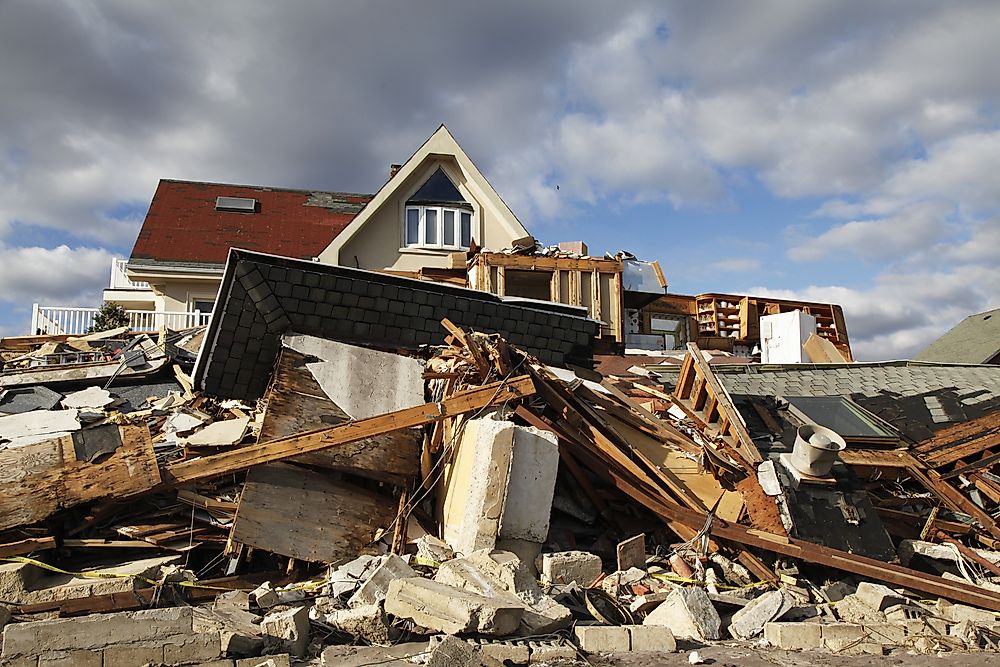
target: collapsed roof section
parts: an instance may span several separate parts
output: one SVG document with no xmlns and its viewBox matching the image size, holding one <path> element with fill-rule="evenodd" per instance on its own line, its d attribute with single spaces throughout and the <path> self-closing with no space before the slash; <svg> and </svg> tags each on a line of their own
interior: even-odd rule
<svg viewBox="0 0 1000 667">
<path fill-rule="evenodd" d="M 445 317 L 458 325 L 501 335 L 548 364 L 591 366 L 593 337 L 599 332 L 600 323 L 587 317 L 583 310 L 564 305 L 532 302 L 506 303 L 494 295 L 449 285 L 233 249 L 230 253 L 216 305 L 194 373 L 195 385 L 211 394 L 244 399 L 259 398 L 263 393 L 280 346 L 280 335 L 289 331 L 341 341 L 391 349 L 415 349 L 424 344 L 443 344 L 446 334 L 440 323 Z"/>
</svg>

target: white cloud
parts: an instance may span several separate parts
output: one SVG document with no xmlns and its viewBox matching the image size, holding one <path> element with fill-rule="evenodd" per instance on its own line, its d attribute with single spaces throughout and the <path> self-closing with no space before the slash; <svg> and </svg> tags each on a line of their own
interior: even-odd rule
<svg viewBox="0 0 1000 667">
<path fill-rule="evenodd" d="M 108 283 L 113 255 L 104 249 L 94 248 L 72 248 L 62 245 L 55 248 L 29 247 L 8 247 L 0 244 L 0 300 L 12 303 L 23 302 L 38 302 L 44 305 L 97 307 L 101 302 L 101 292 Z"/>
</svg>

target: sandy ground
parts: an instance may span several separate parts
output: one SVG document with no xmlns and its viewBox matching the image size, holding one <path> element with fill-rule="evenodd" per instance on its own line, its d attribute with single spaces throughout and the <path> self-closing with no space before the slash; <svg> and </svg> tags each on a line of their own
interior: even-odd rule
<svg viewBox="0 0 1000 667">
<path fill-rule="evenodd" d="M 1000 665 L 1000 654 L 993 652 L 953 652 L 940 655 L 911 655 L 904 652 L 883 656 L 847 656 L 818 651 L 797 652 L 757 647 L 751 644 L 721 643 L 710 646 L 682 646 L 677 653 L 646 652 L 583 656 L 578 660 L 548 663 L 555 667 L 573 665 L 599 667 L 658 667 L 663 666 L 690 667 L 688 657 L 692 649 L 696 650 L 704 660 L 703 665 L 717 667 L 811 667 L 818 664 L 827 667 L 886 667 L 896 665 L 910 667 L 994 667 Z M 359 667 L 380 664 L 402 667 L 413 664 L 407 657 L 427 650 L 427 642 L 400 645 L 389 649 L 374 647 L 336 647 L 336 665 L 344 667 Z M 321 662 L 317 659 L 307 664 L 317 666 Z"/>
</svg>

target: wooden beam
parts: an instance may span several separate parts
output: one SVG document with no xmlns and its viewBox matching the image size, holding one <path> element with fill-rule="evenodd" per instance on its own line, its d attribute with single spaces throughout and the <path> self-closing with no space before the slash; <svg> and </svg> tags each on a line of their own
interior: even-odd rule
<svg viewBox="0 0 1000 667">
<path fill-rule="evenodd" d="M 298 455 L 321 450 L 380 435 L 392 431 L 436 422 L 514 399 L 534 395 L 535 389 L 530 377 L 520 376 L 507 381 L 496 382 L 456 394 L 439 402 L 433 402 L 362 420 L 238 449 L 202 458 L 169 465 L 163 471 L 164 482 L 170 486 L 206 479 L 247 469 L 256 465 L 284 460 Z"/>
<path fill-rule="evenodd" d="M 947 482 L 942 479 L 940 474 L 933 470 L 923 471 L 914 466 L 907 469 L 910 474 L 926 488 L 934 494 L 946 505 L 954 510 L 972 516 L 994 539 L 1000 539 L 1000 527 L 989 514 L 958 491 Z"/>
<path fill-rule="evenodd" d="M 743 527 L 716 518 L 710 528 L 710 534 L 722 539 L 809 562 L 830 567 L 892 585 L 995 611 L 1000 611 L 1000 595 L 971 584 L 948 580 L 885 562 L 808 542 Z M 618 480 L 621 489 L 641 501 L 646 507 L 665 520 L 676 521 L 697 529 L 704 526 L 706 518 L 704 514 L 665 502 L 647 494 L 623 480 Z"/>
</svg>

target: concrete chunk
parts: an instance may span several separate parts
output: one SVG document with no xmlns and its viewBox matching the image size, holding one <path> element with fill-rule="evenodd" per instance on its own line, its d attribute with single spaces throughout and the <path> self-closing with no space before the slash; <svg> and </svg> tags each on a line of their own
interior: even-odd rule
<svg viewBox="0 0 1000 667">
<path fill-rule="evenodd" d="M 675 638 L 670 628 L 662 626 L 629 625 L 622 627 L 627 627 L 630 637 L 630 651 L 635 652 L 655 651 L 668 652 L 675 652 L 677 648 Z"/>
<path fill-rule="evenodd" d="M 568 627 L 572 620 L 571 611 L 551 598 L 543 594 L 527 567 L 517 556 L 509 552 L 483 550 L 472 553 L 468 558 L 451 560 L 443 564 L 434 577 L 435 581 L 474 592 L 489 598 L 495 598 L 523 608 L 524 612 L 518 634 L 529 636 L 549 633 Z"/>
<path fill-rule="evenodd" d="M 720 639 L 721 619 L 703 588 L 677 588 L 655 609 L 645 619 L 643 625 L 657 625 L 670 627 L 676 637 L 702 641 Z"/>
<path fill-rule="evenodd" d="M 291 609 L 270 613 L 261 622 L 262 633 L 268 638 L 270 643 L 279 647 L 283 651 L 298 657 L 304 656 L 308 646 L 310 626 L 307 607 L 298 607 Z"/>
<path fill-rule="evenodd" d="M 415 577 L 419 575 L 401 558 L 393 553 L 383 557 L 382 562 L 365 582 L 348 601 L 348 606 L 353 607 L 369 606 L 383 601 L 390 582 L 395 579 Z"/>
<path fill-rule="evenodd" d="M 854 595 L 861 601 L 878 611 L 883 611 L 892 606 L 903 604 L 907 602 L 906 598 L 897 593 L 893 590 L 885 585 L 868 582 L 860 582 Z"/>
<path fill-rule="evenodd" d="M 37 653 L 42 646 L 51 651 L 59 651 L 89 649 L 101 649 L 107 646 L 129 643 L 149 642 L 192 633 L 193 629 L 193 616 L 190 608 L 166 608 L 108 614 L 93 614 L 81 617 L 11 624 L 3 629 L 3 658 Z"/>
<path fill-rule="evenodd" d="M 310 618 L 320 621 L 352 636 L 361 638 L 373 644 L 388 644 L 390 639 L 390 627 L 380 604 L 373 604 L 349 609 L 336 610 L 325 614 L 319 611 L 314 607 L 310 612 Z"/>
<path fill-rule="evenodd" d="M 795 601 L 781 589 L 770 591 L 759 596 L 733 614 L 729 629 L 730 634 L 737 639 L 749 639 L 761 633 L 766 624 L 781 617 L 793 607 Z"/>
<path fill-rule="evenodd" d="M 446 635 L 432 648 L 426 664 L 427 667 L 479 667 L 480 663 L 474 646 L 468 642 L 450 635 Z"/>
<path fill-rule="evenodd" d="M 505 601 L 492 600 L 481 595 L 435 581 L 418 578 L 394 579 L 390 584 L 385 601 L 385 611 L 395 616 L 409 619 L 421 627 L 449 634 L 465 632 L 477 632 L 483 634 L 501 636 L 512 634 L 516 631 L 523 615 L 523 608 Z"/>
<path fill-rule="evenodd" d="M 542 582 L 553 584 L 565 584 L 575 581 L 582 586 L 588 586 L 599 577 L 602 571 L 602 562 L 600 556 L 582 551 L 566 551 L 542 554 L 536 563 Z"/>
<path fill-rule="evenodd" d="M 577 642 L 581 649 L 589 653 L 626 652 L 630 650 L 630 635 L 627 628 L 619 626 L 587 625 L 578 625 L 575 629 L 575 635 Z"/>
<path fill-rule="evenodd" d="M 771 645 L 784 650 L 814 650 L 822 647 L 822 626 L 817 623 L 771 622 L 764 625 L 764 637 Z"/>
</svg>

